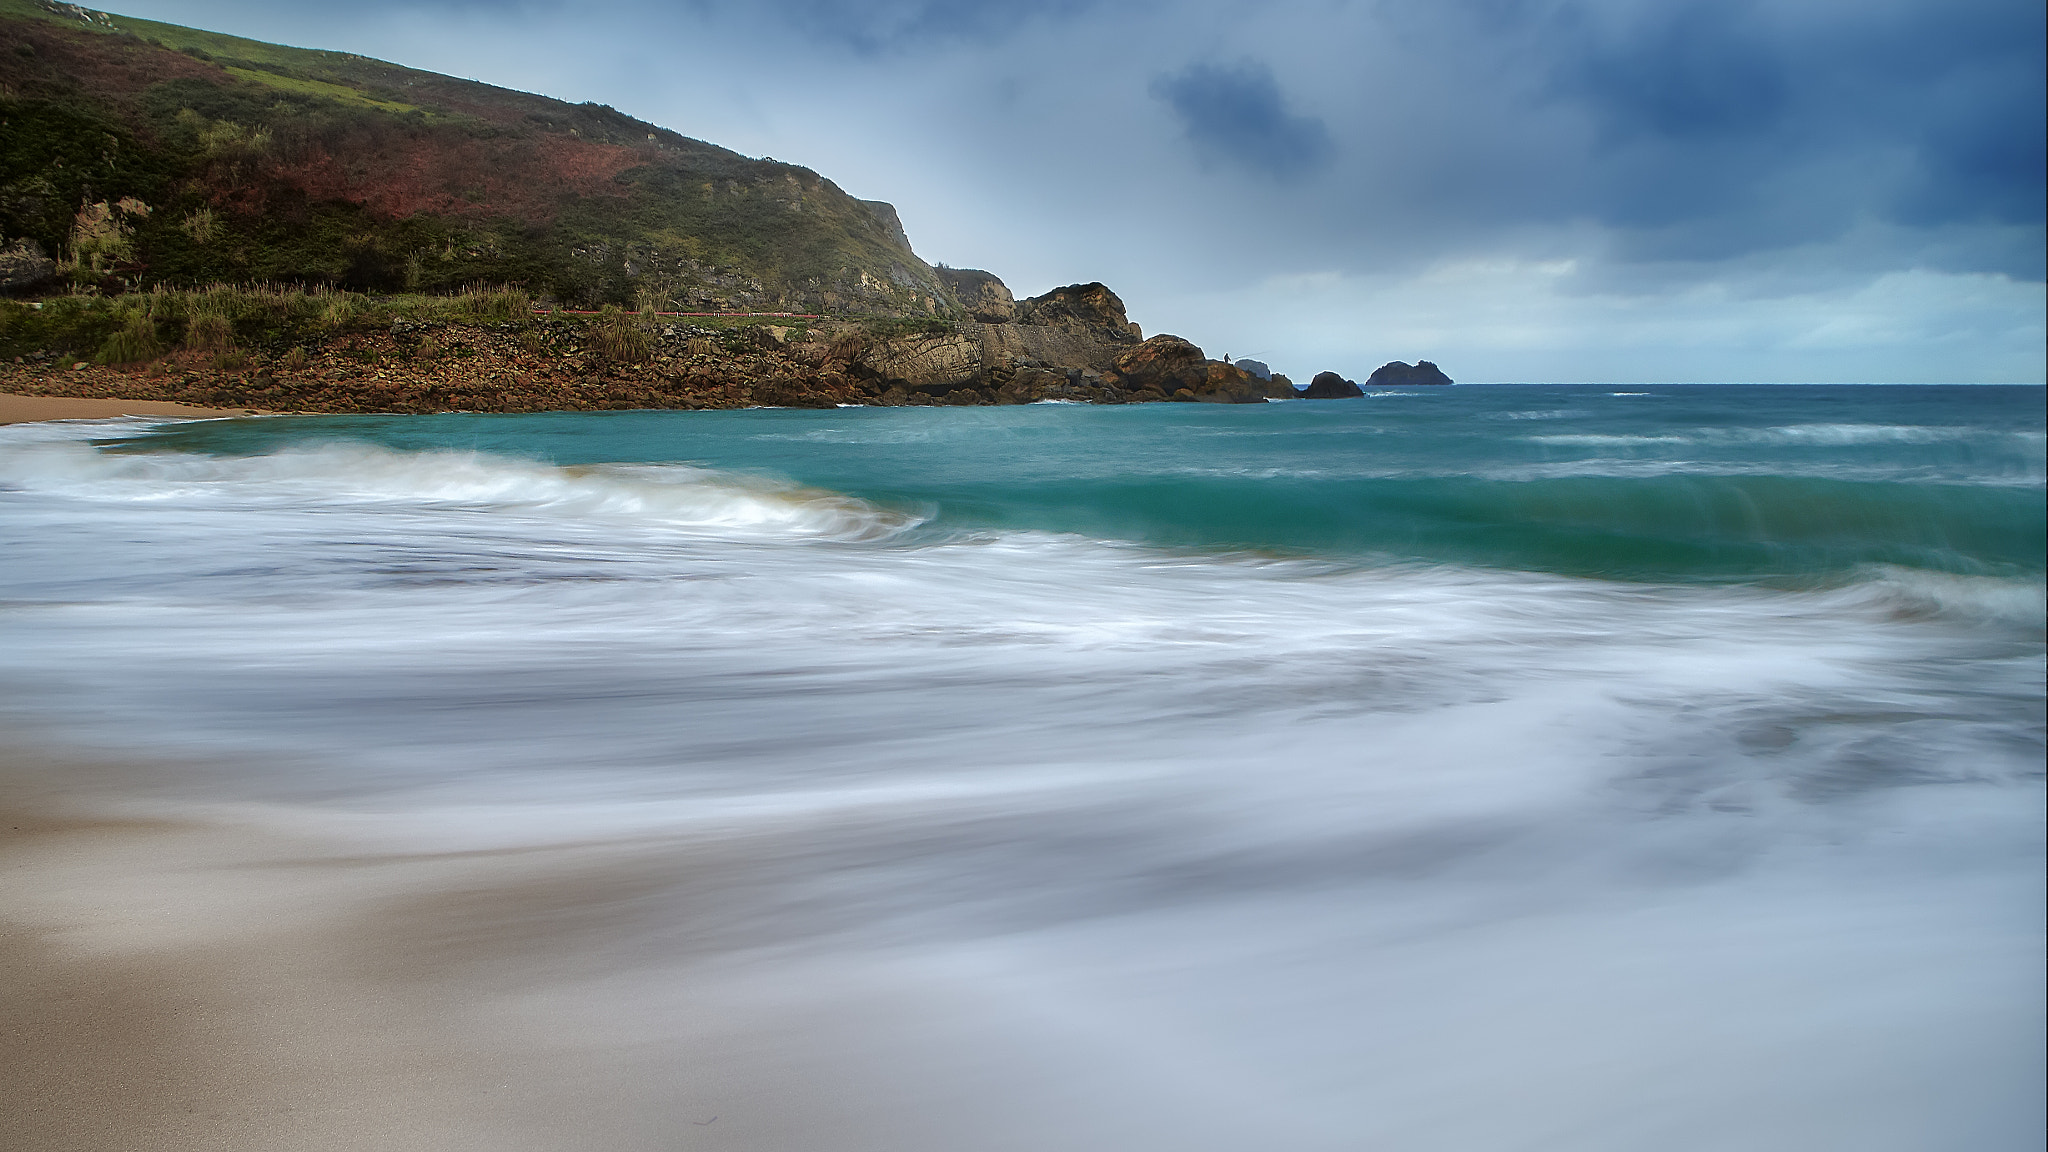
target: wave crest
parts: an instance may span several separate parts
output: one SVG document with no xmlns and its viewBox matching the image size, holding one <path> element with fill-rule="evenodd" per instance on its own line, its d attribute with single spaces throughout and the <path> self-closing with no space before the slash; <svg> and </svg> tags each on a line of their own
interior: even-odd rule
<svg viewBox="0 0 2048 1152">
<path fill-rule="evenodd" d="M 22 491 L 101 501 L 170 501 L 262 505 L 284 502 L 338 505 L 404 505 L 582 518 L 607 518 L 711 534 L 861 540 L 888 537 L 918 525 L 923 517 L 881 508 L 840 493 L 683 464 L 598 464 L 567 467 L 473 451 L 398 451 L 355 442 L 332 442 L 249 457 L 225 457 L 186 453 L 130 453 L 103 451 L 78 442 L 43 441 L 0 453 L 0 484 Z"/>
</svg>

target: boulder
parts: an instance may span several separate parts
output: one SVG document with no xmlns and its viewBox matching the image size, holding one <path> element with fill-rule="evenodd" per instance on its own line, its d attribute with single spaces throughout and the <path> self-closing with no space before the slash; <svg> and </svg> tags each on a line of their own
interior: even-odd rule
<svg viewBox="0 0 2048 1152">
<path fill-rule="evenodd" d="M 1358 384 L 1330 371 L 1326 371 L 1317 374 L 1300 396 L 1306 399 L 1326 399 L 1359 397 L 1363 395 L 1363 391 Z"/>
<path fill-rule="evenodd" d="M 1390 362 L 1375 370 L 1368 379 L 1367 385 L 1373 387 L 1412 386 L 1421 385 L 1450 385 L 1454 382 L 1432 362 L 1420 359 L 1414 366 L 1400 361 Z"/>
<path fill-rule="evenodd" d="M 1048 399 L 1069 399 L 1069 377 L 1064 373 L 1042 367 L 1024 366 L 1016 369 L 1010 380 L 1000 386 L 995 392 L 996 402 L 1004 404 L 1026 404 Z"/>
<path fill-rule="evenodd" d="M 752 391 L 753 403 L 762 406 L 827 409 L 836 407 L 836 402 L 832 397 L 810 390 L 802 381 L 785 377 L 776 377 L 754 384 Z"/>
<path fill-rule="evenodd" d="M 1182 389 L 1190 390 L 1208 381 L 1208 364 L 1200 348 L 1178 336 L 1161 333 L 1130 349 L 1116 359 L 1113 369 L 1121 386 L 1133 392 L 1154 391 L 1170 396 Z"/>
<path fill-rule="evenodd" d="M 942 268 L 936 270 L 937 275 L 961 307 L 977 322 L 992 324 L 1010 323 L 1015 320 L 1017 306 L 1010 291 L 999 278 L 984 270 Z"/>
<path fill-rule="evenodd" d="M 38 243 L 31 239 L 24 238 L 0 250 L 0 291 L 4 291 L 30 287 L 51 279 L 56 273 L 56 263 L 46 256 Z"/>
<path fill-rule="evenodd" d="M 1236 366 L 1262 381 L 1272 379 L 1273 374 L 1268 365 L 1261 361 L 1253 359 L 1240 359 L 1234 362 Z"/>
</svg>

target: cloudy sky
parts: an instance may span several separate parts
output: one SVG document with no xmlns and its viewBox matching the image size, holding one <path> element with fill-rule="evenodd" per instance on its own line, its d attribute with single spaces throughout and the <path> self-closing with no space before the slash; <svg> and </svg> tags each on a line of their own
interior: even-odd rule
<svg viewBox="0 0 2048 1152">
<path fill-rule="evenodd" d="M 858 196 L 893 201 L 926 260 L 995 271 L 1021 296 L 1078 280 L 1110 283 L 1146 331 L 1184 334 L 1214 355 L 1257 356 L 1300 378 L 1329 367 L 1359 378 L 1384 360 L 1432 358 L 1459 380 L 2043 381 L 2044 375 L 2044 19 L 2040 0 L 933 0 L 723 2 L 716 0 L 363 0 L 324 6 L 254 0 L 124 0 L 114 11 L 297 45 L 341 49 L 574 101 L 591 100 L 739 151 L 809 165 Z"/>
</svg>

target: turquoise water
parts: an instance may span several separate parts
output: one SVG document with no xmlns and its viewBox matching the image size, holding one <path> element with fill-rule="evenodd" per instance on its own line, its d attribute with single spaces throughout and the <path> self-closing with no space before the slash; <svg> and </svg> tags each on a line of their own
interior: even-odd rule
<svg viewBox="0 0 2048 1152">
<path fill-rule="evenodd" d="M 1638 388 L 1505 386 L 1383 393 L 1360 402 L 1305 402 L 1259 406 L 1056 406 L 928 411 L 872 409 L 309 418 L 180 425 L 133 443 L 132 449 L 251 455 L 329 441 L 357 441 L 400 451 L 472 451 L 557 464 L 688 463 L 836 491 L 921 519 L 926 540 L 957 533 L 1025 529 L 1197 549 L 1249 549 L 1332 558 L 1469 564 L 1638 580 L 1832 580 L 1876 563 L 1978 575 L 2039 575 L 2043 562 L 2043 389 L 2022 387 L 1722 386 Z"/>
<path fill-rule="evenodd" d="M 418 913 L 397 946 L 426 958 L 467 956 L 432 992 L 563 1083 L 633 1069 L 634 1092 L 564 1128 L 656 1134 L 618 1147 L 670 1148 L 682 1114 L 705 1147 L 1222 1152 L 1440 1148 L 1540 1152 L 2036 1149 L 2043 1139 L 2044 394 L 2042 388 L 1461 386 L 1259 406 L 1017 407 L 77 422 L 0 428 L 0 729 L 48 762 L 125 765 L 44 788 L 75 806 L 323 836 L 367 878 L 393 859 L 454 878 L 416 903 L 500 917 L 473 939 Z M 781 1142 L 759 1134 L 787 1114 L 832 1118 Z M 492 893 L 547 892 L 532 924 Z M 724 1096 L 700 1096 L 706 1066 L 731 1079 Z M 322 895 L 272 895 L 309 916 Z"/>
</svg>

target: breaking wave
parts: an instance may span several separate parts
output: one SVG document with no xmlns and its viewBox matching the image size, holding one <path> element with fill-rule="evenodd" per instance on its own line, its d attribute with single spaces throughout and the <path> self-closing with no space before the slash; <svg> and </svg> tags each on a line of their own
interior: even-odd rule
<svg viewBox="0 0 2048 1152">
<path fill-rule="evenodd" d="M 107 452 L 68 438 L 26 443 L 0 455 L 0 486 L 95 501 L 181 501 L 208 504 L 263 504 L 378 505 L 451 508 L 569 518 L 612 518 L 694 532 L 849 540 L 877 540 L 914 527 L 922 517 L 884 509 L 838 493 L 682 464 L 596 464 L 566 467 L 474 451 L 397 451 L 365 443 L 325 443 L 245 457 L 155 451 Z"/>
</svg>

